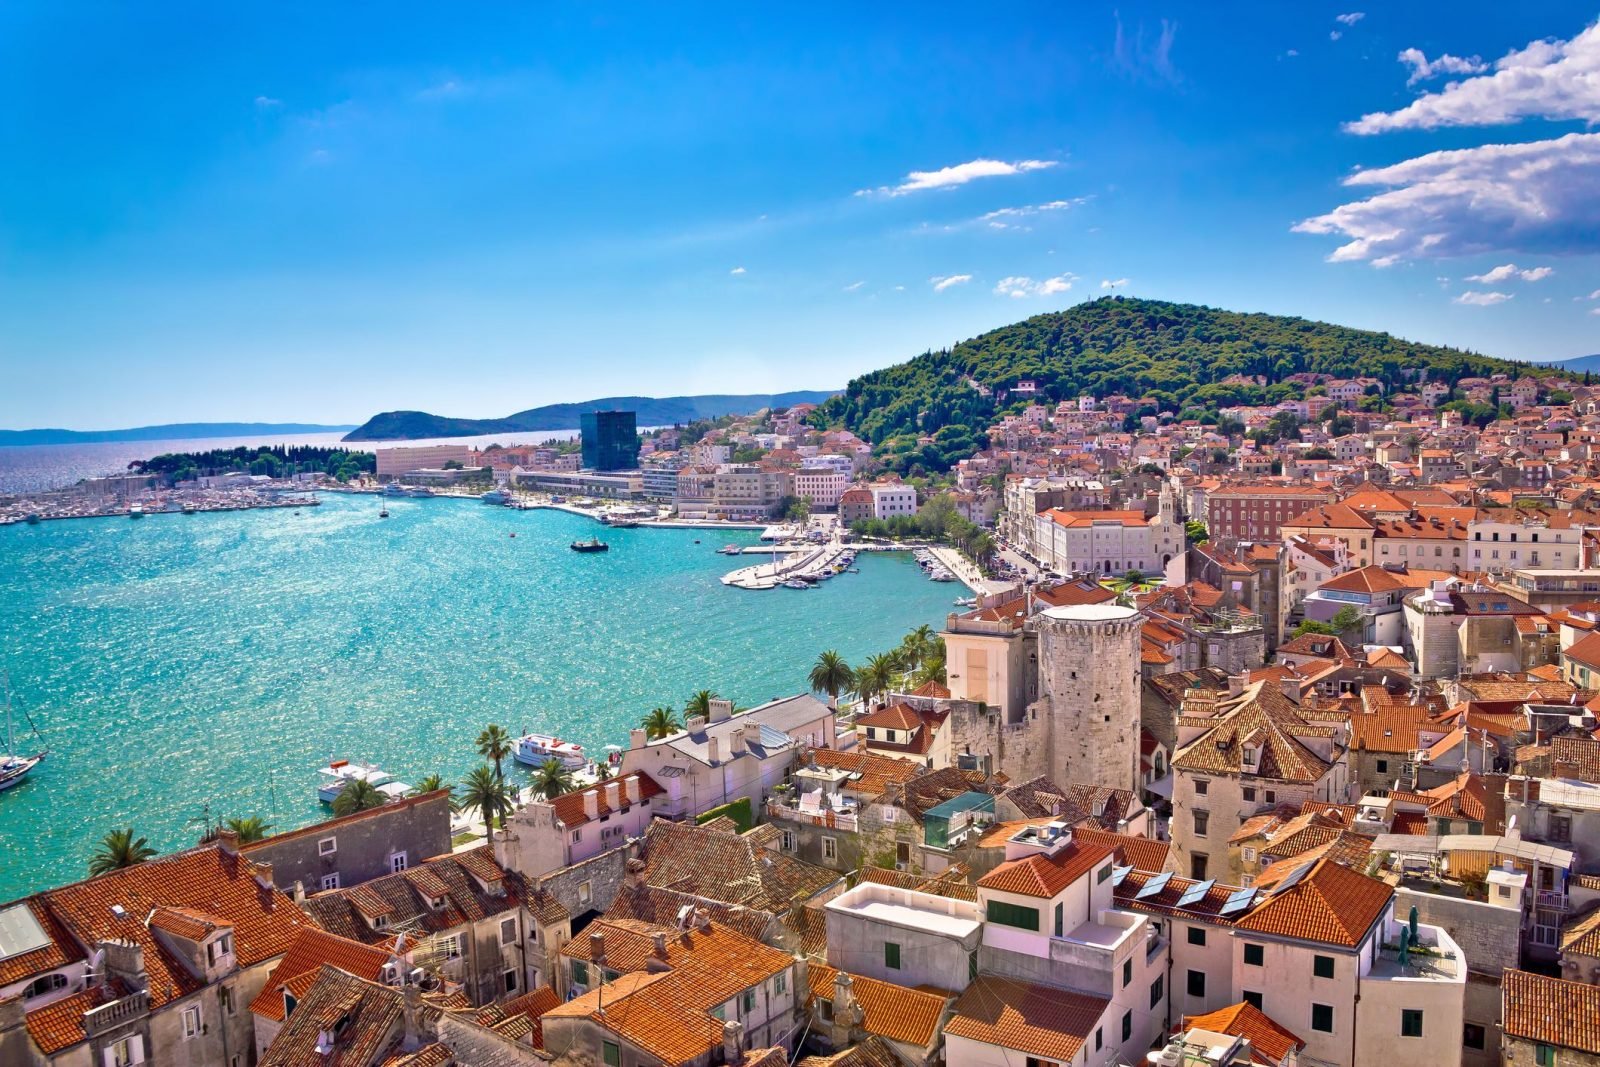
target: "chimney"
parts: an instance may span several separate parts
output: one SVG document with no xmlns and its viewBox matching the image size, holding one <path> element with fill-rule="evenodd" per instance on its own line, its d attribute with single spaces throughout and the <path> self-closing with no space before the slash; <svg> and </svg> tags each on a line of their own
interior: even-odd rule
<svg viewBox="0 0 1600 1067">
<path fill-rule="evenodd" d="M 237 831 L 225 828 L 218 828 L 213 831 L 214 841 L 225 851 L 231 854 L 237 853 L 239 841 Z"/>
<path fill-rule="evenodd" d="M 736 1064 L 742 1059 L 741 1044 L 743 1025 L 735 1020 L 724 1021 L 723 1032 L 723 1045 L 724 1061 L 729 1064 Z"/>
<path fill-rule="evenodd" d="M 1230 675 L 1228 678 L 1228 694 L 1231 698 L 1241 695 L 1247 679 L 1239 675 Z"/>
<path fill-rule="evenodd" d="M 645 880 L 646 864 L 636 857 L 628 860 L 625 865 L 624 885 L 627 890 L 636 890 L 644 888 Z"/>
<path fill-rule="evenodd" d="M 424 1045 L 424 1036 L 421 1023 L 421 1014 L 422 992 L 417 984 L 407 984 L 402 991 L 403 1036 L 402 1047 L 405 1051 L 413 1051 Z"/>
<path fill-rule="evenodd" d="M 292 892 L 292 898 L 296 904 L 303 904 L 306 897 L 302 880 L 297 880 L 293 883 Z"/>
<path fill-rule="evenodd" d="M 748 722 L 743 725 L 744 743 L 747 750 L 760 744 L 761 734 L 761 725 L 757 722 Z"/>
<path fill-rule="evenodd" d="M 809 961 L 803 952 L 796 952 L 793 968 L 793 984 L 795 991 L 795 995 L 801 1004 L 805 1003 L 810 996 L 809 983 Z"/>
<path fill-rule="evenodd" d="M 252 866 L 255 879 L 262 889 L 269 891 L 274 890 L 273 873 L 273 865 L 269 862 L 255 862 Z"/>
<path fill-rule="evenodd" d="M 666 935 L 664 931 L 658 931 L 653 934 L 653 951 L 655 958 L 664 961 L 668 960 L 668 952 Z"/>
<path fill-rule="evenodd" d="M 709 702 L 709 721 L 713 723 L 723 721 L 731 717 L 734 709 L 733 701 L 725 699 L 714 699 Z"/>
<path fill-rule="evenodd" d="M 604 786 L 606 802 L 610 810 L 615 811 L 619 810 L 621 806 L 621 784 L 614 780 L 605 781 Z"/>
<path fill-rule="evenodd" d="M 708 762 L 713 765 L 717 764 L 720 759 L 720 748 L 718 738 L 714 737 L 708 737 L 706 743 Z"/>
<path fill-rule="evenodd" d="M 689 716 L 686 720 L 686 731 L 691 734 L 699 733 L 704 730 L 707 722 L 706 716 L 701 715 Z"/>
<path fill-rule="evenodd" d="M 606 961 L 604 934 L 599 932 L 590 934 L 590 963 L 596 969 L 598 973 L 603 975 Z"/>
<path fill-rule="evenodd" d="M 629 804 L 638 804 L 642 798 L 639 778 L 637 774 L 630 774 L 623 780 Z"/>
<path fill-rule="evenodd" d="M 742 729 L 735 729 L 729 736 L 729 747 L 730 757 L 735 759 L 745 754 L 744 734 Z"/>
<path fill-rule="evenodd" d="M 1280 689 L 1283 696 L 1293 703 L 1299 704 L 1301 697 L 1301 692 L 1299 678 L 1292 676 L 1288 676 L 1280 679 Z"/>
<path fill-rule="evenodd" d="M 648 732 L 640 728 L 635 728 L 630 730 L 630 750 L 642 749 L 648 746 Z"/>
<path fill-rule="evenodd" d="M 599 790 L 592 787 L 583 791 L 584 814 L 590 819 L 597 819 L 599 814 Z"/>
</svg>

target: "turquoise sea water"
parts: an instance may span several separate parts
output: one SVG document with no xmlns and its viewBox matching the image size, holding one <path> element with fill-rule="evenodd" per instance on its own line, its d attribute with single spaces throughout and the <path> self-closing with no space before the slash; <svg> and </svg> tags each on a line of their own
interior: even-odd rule
<svg viewBox="0 0 1600 1067">
<path fill-rule="evenodd" d="M 600 530 L 588 519 L 551 511 L 520 512 L 451 499 L 389 501 L 392 518 L 379 520 L 377 498 L 330 495 L 319 508 L 49 522 L 0 528 L 0 665 L 10 671 L 16 708 L 31 711 L 53 753 L 25 784 L 0 794 L 0 900 L 81 877 L 94 843 L 108 829 L 130 825 L 164 851 L 192 842 L 200 817 L 258 815 L 284 830 L 319 818 L 315 771 L 331 757 L 373 760 L 411 782 L 434 770 L 454 781 L 477 762 L 472 741 L 488 721 L 572 737 L 599 755 L 655 704 L 681 705 L 694 690 L 708 687 L 745 705 L 801 691 L 818 650 L 833 646 L 853 662 L 893 644 L 911 627 L 941 622 L 962 587 L 927 582 L 907 555 L 862 553 L 855 573 L 806 591 L 749 592 L 723 587 L 717 579 L 738 562 L 713 551 L 726 542 L 755 543 L 753 531 L 601 530 L 611 552 L 580 556 L 566 546 Z"/>
</svg>

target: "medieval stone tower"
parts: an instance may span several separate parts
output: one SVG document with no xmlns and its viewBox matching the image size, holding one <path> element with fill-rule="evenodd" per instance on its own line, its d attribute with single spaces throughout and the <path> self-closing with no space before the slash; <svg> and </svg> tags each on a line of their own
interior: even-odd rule
<svg viewBox="0 0 1600 1067">
<path fill-rule="evenodd" d="M 1060 785 L 1090 784 L 1138 791 L 1139 781 L 1141 690 L 1139 648 L 1143 617 L 1135 610 L 1113 604 L 1053 606 L 1038 615 L 1039 701 L 1034 707 L 1046 724 L 1050 741 L 1049 776 Z"/>
</svg>

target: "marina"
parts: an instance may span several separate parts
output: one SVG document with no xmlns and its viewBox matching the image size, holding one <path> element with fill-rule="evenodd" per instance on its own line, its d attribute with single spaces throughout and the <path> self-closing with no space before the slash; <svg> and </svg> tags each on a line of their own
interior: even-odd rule
<svg viewBox="0 0 1600 1067">
<path fill-rule="evenodd" d="M 608 555 L 585 558 L 567 548 L 600 530 L 593 520 L 556 510 L 485 507 L 475 497 L 425 499 L 325 492 L 321 507 L 173 515 L 106 523 L 44 523 L 0 528 L 0 645 L 12 677 L 18 747 L 51 754 L 0 799 L 0 854 L 36 857 L 26 867 L 0 863 L 0 894 L 10 897 L 82 877 L 93 836 L 130 824 L 164 852 L 194 840 L 193 819 L 255 815 L 285 831 L 327 816 L 315 790 L 330 756 L 374 763 L 406 783 L 435 772 L 454 784 L 481 761 L 472 743 L 486 724 L 550 734 L 601 755 L 656 705 L 681 707 L 692 693 L 707 688 L 747 706 L 799 691 L 824 641 L 853 663 L 898 643 L 909 628 L 940 624 L 950 609 L 951 587 L 927 582 L 906 551 L 860 553 L 855 574 L 772 600 L 723 585 L 719 578 L 739 562 L 716 552 L 727 543 L 753 547 L 761 530 L 607 529 Z M 58 817 L 64 809 L 92 814 L 94 834 Z M 526 771 L 507 758 L 507 775 L 525 782 Z M 35 747 L 24 712 L 41 728 Z"/>
</svg>

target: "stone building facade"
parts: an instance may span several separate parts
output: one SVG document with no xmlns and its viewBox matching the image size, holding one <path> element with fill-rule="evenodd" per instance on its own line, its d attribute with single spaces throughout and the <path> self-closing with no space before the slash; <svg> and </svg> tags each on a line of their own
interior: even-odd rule
<svg viewBox="0 0 1600 1067">
<path fill-rule="evenodd" d="M 269 865 L 275 887 L 289 893 L 298 882 L 306 893 L 353 886 L 415 866 L 451 851 L 449 791 L 443 789 L 237 846 L 240 854 L 257 864 Z"/>
</svg>

